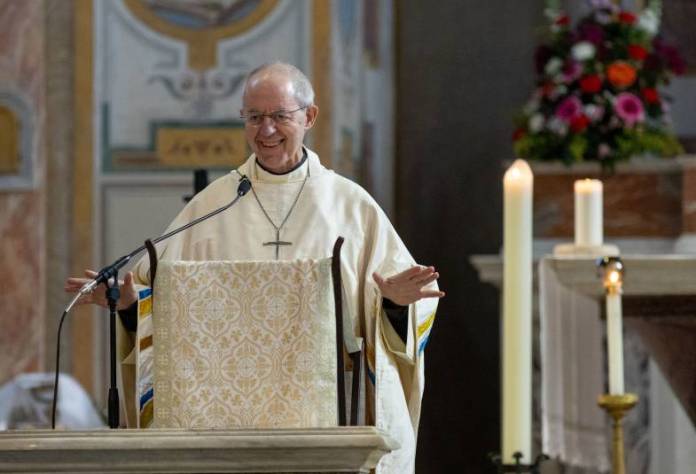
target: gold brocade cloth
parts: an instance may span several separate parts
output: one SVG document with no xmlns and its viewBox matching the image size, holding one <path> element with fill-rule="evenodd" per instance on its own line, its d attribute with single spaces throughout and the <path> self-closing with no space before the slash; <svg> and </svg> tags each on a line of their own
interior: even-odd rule
<svg viewBox="0 0 696 474">
<path fill-rule="evenodd" d="M 154 290 L 152 319 L 154 372 L 153 427 L 199 429 L 327 427 L 337 425 L 335 315 L 330 259 L 284 262 L 182 262 L 160 261 Z M 142 341 L 148 335 L 139 333 L 138 339 Z"/>
</svg>

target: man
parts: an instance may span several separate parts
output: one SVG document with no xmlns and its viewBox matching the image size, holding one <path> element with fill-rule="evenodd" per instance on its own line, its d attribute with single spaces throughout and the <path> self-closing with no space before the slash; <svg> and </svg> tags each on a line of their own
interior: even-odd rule
<svg viewBox="0 0 696 474">
<path fill-rule="evenodd" d="M 241 115 L 245 122 L 245 135 L 253 154 L 241 167 L 214 182 L 188 204 L 169 227 L 175 228 L 230 202 L 235 195 L 240 175 L 251 179 L 252 192 L 227 211 L 158 245 L 159 260 L 257 260 L 319 258 L 330 256 L 337 236 L 346 238 L 340 261 L 348 314 L 352 315 L 355 335 L 365 338 L 370 384 L 367 388 L 367 423 L 386 430 L 402 447 L 381 461 L 377 472 L 401 474 L 414 471 L 415 446 L 423 385 L 423 352 L 434 317 L 438 299 L 444 295 L 435 284 L 438 274 L 433 267 L 416 265 L 383 212 L 369 195 L 359 186 L 323 167 L 315 153 L 303 146 L 304 135 L 316 122 L 318 112 L 311 84 L 301 71 L 289 64 L 275 63 L 261 66 L 249 74 L 245 85 Z M 124 278 L 120 308 L 128 308 L 138 299 L 134 282 L 148 284 L 148 261 L 144 259 Z M 83 303 L 105 304 L 103 288 L 84 298 Z M 70 277 L 65 290 L 76 292 L 87 280 Z"/>
</svg>

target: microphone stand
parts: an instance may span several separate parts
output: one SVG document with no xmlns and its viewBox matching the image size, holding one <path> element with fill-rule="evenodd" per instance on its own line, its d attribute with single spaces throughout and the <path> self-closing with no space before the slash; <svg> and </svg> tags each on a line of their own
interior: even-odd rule
<svg viewBox="0 0 696 474">
<path fill-rule="evenodd" d="M 110 386 L 108 394 L 108 419 L 110 428 L 119 428 L 119 398 L 116 379 L 116 319 L 117 305 L 120 294 L 118 279 L 118 271 L 122 268 L 134 257 L 146 249 L 146 245 L 142 245 L 128 254 L 119 258 L 113 263 L 102 268 L 94 279 L 83 286 L 68 306 L 63 315 L 67 314 L 81 296 L 94 290 L 101 282 L 107 287 L 106 295 L 110 311 Z M 230 208 L 251 189 L 251 181 L 245 176 L 241 176 L 236 197 L 228 204 L 152 240 L 153 245 L 158 243 Z M 57 373 L 54 387 L 53 408 L 53 418 L 52 423 L 55 428 L 55 408 L 58 388 Z"/>
<path fill-rule="evenodd" d="M 117 304 L 120 294 L 118 279 L 118 268 L 114 272 L 114 277 L 110 287 L 108 279 L 104 284 L 107 286 L 106 295 L 108 302 L 110 313 L 110 385 L 108 393 L 108 417 L 109 427 L 112 429 L 119 427 L 119 397 L 116 376 L 116 322 Z"/>
</svg>

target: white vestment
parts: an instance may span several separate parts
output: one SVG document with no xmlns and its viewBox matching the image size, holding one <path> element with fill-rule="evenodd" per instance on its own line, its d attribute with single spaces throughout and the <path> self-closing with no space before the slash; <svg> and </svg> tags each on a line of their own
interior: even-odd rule
<svg viewBox="0 0 696 474">
<path fill-rule="evenodd" d="M 355 336 L 364 338 L 366 344 L 368 377 L 365 405 L 367 422 L 385 431 L 399 443 L 401 448 L 383 458 L 377 469 L 377 473 L 404 474 L 414 471 L 416 441 L 424 381 L 424 352 L 437 307 L 437 298 L 422 299 L 409 307 L 408 335 L 405 345 L 395 332 L 382 308 L 382 297 L 372 277 L 374 271 L 386 277 L 408 269 L 415 263 L 384 213 L 368 193 L 356 184 L 323 167 L 315 153 L 306 149 L 308 156 L 304 164 L 288 174 L 276 175 L 262 170 L 253 154 L 240 168 L 213 182 L 202 192 L 195 196 L 170 225 L 170 231 L 230 202 L 236 195 L 240 174 L 248 176 L 261 204 L 276 225 L 280 225 L 292 206 L 309 171 L 309 176 L 289 217 L 280 231 L 280 240 L 293 243 L 279 248 L 279 260 L 331 257 L 334 243 L 339 236 L 346 238 L 341 253 L 341 268 L 346 315 L 352 318 Z M 157 245 L 159 260 L 275 260 L 275 247 L 262 245 L 276 239 L 276 232 L 250 191 L 230 209 Z M 145 256 L 135 268 L 136 281 L 148 285 L 148 260 Z"/>
</svg>

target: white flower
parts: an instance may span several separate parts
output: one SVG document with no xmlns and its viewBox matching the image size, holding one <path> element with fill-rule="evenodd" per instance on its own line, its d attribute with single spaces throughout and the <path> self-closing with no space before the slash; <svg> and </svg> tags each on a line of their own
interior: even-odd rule
<svg viewBox="0 0 696 474">
<path fill-rule="evenodd" d="M 659 29 L 659 25 L 660 21 L 658 16 L 652 9 L 646 8 L 641 13 L 638 18 L 637 27 L 648 33 L 651 36 L 655 36 Z"/>
<path fill-rule="evenodd" d="M 564 62 L 560 58 L 556 57 L 552 57 L 547 63 L 545 67 L 545 73 L 549 75 L 554 75 L 560 71 Z"/>
<path fill-rule="evenodd" d="M 603 117 L 604 113 L 604 108 L 600 106 L 593 104 L 587 104 L 584 108 L 584 113 L 590 120 L 594 122 L 599 120 Z"/>
<path fill-rule="evenodd" d="M 549 8 L 544 9 L 544 16 L 548 19 L 552 21 L 556 19 L 561 15 L 561 11 L 557 8 L 553 7 Z"/>
<path fill-rule="evenodd" d="M 528 124 L 529 130 L 533 133 L 537 133 L 543 129 L 544 123 L 544 118 L 542 114 L 536 113 L 529 118 Z"/>
<path fill-rule="evenodd" d="M 579 42 L 574 45 L 571 50 L 571 53 L 574 59 L 580 62 L 588 60 L 594 57 L 596 51 L 595 46 L 591 43 L 585 41 Z"/>
<path fill-rule="evenodd" d="M 538 110 L 540 103 L 539 99 L 535 97 L 533 97 L 526 103 L 523 109 L 523 112 L 527 115 L 531 115 L 533 114 Z"/>
<path fill-rule="evenodd" d="M 547 128 L 551 131 L 561 136 L 565 136 L 567 134 L 568 130 L 567 124 L 558 118 L 553 116 L 547 123 Z"/>
</svg>

